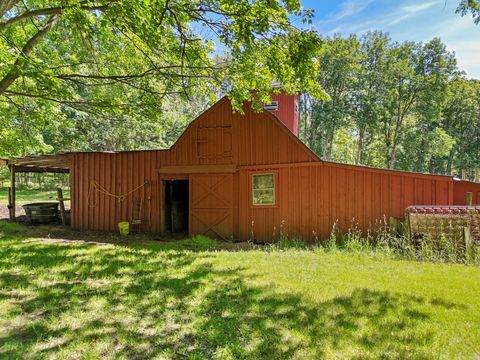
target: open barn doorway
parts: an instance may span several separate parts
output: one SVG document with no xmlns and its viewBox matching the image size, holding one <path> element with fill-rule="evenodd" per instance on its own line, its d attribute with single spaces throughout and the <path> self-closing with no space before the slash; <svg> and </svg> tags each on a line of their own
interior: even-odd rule
<svg viewBox="0 0 480 360">
<path fill-rule="evenodd" d="M 164 216 L 165 232 L 170 233 L 188 233 L 189 209 L 189 180 L 164 180 Z"/>
</svg>

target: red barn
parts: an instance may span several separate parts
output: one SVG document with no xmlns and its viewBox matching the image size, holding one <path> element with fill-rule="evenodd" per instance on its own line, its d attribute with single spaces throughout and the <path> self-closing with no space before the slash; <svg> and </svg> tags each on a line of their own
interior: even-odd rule
<svg viewBox="0 0 480 360">
<path fill-rule="evenodd" d="M 278 237 L 280 231 L 309 240 L 328 237 L 334 223 L 344 232 L 353 226 L 366 231 L 390 216 L 403 219 L 406 207 L 413 205 L 448 205 L 464 203 L 466 190 L 475 193 L 475 202 L 479 202 L 480 184 L 455 181 L 452 177 L 395 171 L 327 162 L 321 160 L 298 139 L 298 96 L 281 94 L 273 98 L 266 111 L 258 113 L 246 105 L 244 114 L 234 113 L 227 97 L 223 98 L 191 123 L 175 144 L 168 150 L 109 152 L 82 152 L 62 155 L 63 164 L 56 167 L 70 171 L 71 193 L 71 227 L 83 230 L 116 230 L 118 222 L 139 218 L 141 230 L 154 233 L 185 232 L 192 234 L 203 234 L 224 239 L 269 241 Z M 35 161 L 13 160 L 8 163 L 23 172 L 35 166 Z M 43 166 L 54 168 L 55 164 L 43 160 Z"/>
</svg>

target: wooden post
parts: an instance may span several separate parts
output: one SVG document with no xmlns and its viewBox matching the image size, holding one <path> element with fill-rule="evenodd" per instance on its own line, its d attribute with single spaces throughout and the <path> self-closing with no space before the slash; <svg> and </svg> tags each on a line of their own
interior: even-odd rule
<svg viewBox="0 0 480 360">
<path fill-rule="evenodd" d="M 10 185 L 8 188 L 8 203 L 7 207 L 9 212 L 9 221 L 12 221 L 12 209 L 13 205 L 12 204 L 12 195 L 11 197 L 12 192 L 12 188 Z"/>
<path fill-rule="evenodd" d="M 472 254 L 472 249 L 473 251 L 472 244 L 472 239 L 471 232 L 469 227 L 464 227 L 463 230 L 463 236 L 465 255 L 467 257 L 467 261 L 469 259 Z"/>
<path fill-rule="evenodd" d="M 15 213 L 16 209 L 16 201 L 15 172 L 15 165 L 11 164 L 10 166 L 9 164 L 10 174 L 10 179 L 9 198 L 9 202 L 8 206 L 9 210 L 9 220 L 11 221 L 15 221 L 16 215 Z"/>
<path fill-rule="evenodd" d="M 406 221 L 407 233 L 408 239 L 411 243 L 413 240 L 413 236 L 411 224 L 411 215 L 409 212 L 406 217 Z"/>
<path fill-rule="evenodd" d="M 471 192 L 466 192 L 466 205 L 468 206 L 472 206 L 473 202 L 473 193 Z"/>
<path fill-rule="evenodd" d="M 66 214 L 65 207 L 64 203 L 63 192 L 61 188 L 57 188 L 57 199 L 59 203 L 60 213 L 63 226 L 64 225 L 66 225 Z"/>
</svg>

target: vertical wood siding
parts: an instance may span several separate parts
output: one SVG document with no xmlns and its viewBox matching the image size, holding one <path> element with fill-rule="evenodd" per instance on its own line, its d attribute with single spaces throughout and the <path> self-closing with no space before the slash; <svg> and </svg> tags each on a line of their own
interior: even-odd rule
<svg viewBox="0 0 480 360">
<path fill-rule="evenodd" d="M 159 232 L 159 218 L 157 202 L 158 182 L 155 170 L 157 167 L 157 151 L 141 151 L 139 152 L 109 153 L 79 153 L 73 154 L 72 190 L 71 199 L 72 203 L 71 216 L 73 227 L 83 230 L 104 230 L 113 231 L 117 229 L 118 222 L 130 220 L 133 214 L 133 199 L 143 199 L 142 209 L 143 215 L 142 230 L 155 232 Z M 124 194 L 137 187 L 142 186 L 125 199 L 121 201 L 96 190 L 93 186 L 94 181 L 113 194 Z M 147 181 L 147 185 L 141 186 Z"/>
<path fill-rule="evenodd" d="M 466 196 L 467 192 L 471 192 L 473 196 L 473 205 L 480 205 L 480 184 L 473 182 L 461 180 L 456 180 L 453 182 L 454 186 L 454 198 L 453 205 L 466 205 Z"/>
<path fill-rule="evenodd" d="M 274 114 L 296 135 L 298 135 L 298 99 L 298 95 L 289 95 L 282 92 L 282 93 L 271 96 L 272 101 L 278 101 L 278 110 L 270 111 Z"/>
<path fill-rule="evenodd" d="M 283 124 L 270 113 L 256 113 L 246 105 L 244 114 L 233 113 L 229 100 L 224 98 L 190 124 L 179 139 L 170 150 L 138 151 L 111 153 L 73 153 L 72 180 L 72 226 L 79 229 L 104 230 L 115 231 L 119 221 L 129 220 L 132 215 L 132 198 L 142 198 L 144 202 L 142 230 L 156 232 L 161 231 L 162 184 L 157 172 L 160 167 L 167 166 L 233 164 L 244 165 L 282 163 L 314 161 L 318 160 L 314 154 L 296 138 L 290 132 Z M 139 190 L 126 199 L 120 202 L 111 197 L 100 193 L 92 188 L 92 181 L 96 182 L 113 194 L 123 194 L 147 181 L 149 185 Z M 238 181 L 235 176 L 234 183 L 238 188 Z M 238 219 L 234 217 L 233 223 L 238 223 Z"/>
<path fill-rule="evenodd" d="M 241 168 L 239 175 L 239 221 L 236 229 L 239 239 L 249 239 L 253 236 L 256 240 L 263 241 L 279 237 L 281 231 L 304 239 L 313 240 L 317 237 L 321 239 L 328 237 L 334 224 L 342 231 L 356 228 L 362 231 L 373 230 L 391 217 L 403 218 L 405 208 L 413 204 L 447 205 L 452 203 L 453 193 L 451 178 L 407 173 L 393 172 L 321 162 L 280 167 L 270 166 Z M 252 174 L 272 171 L 278 171 L 277 184 L 279 196 L 276 205 L 270 207 L 252 206 L 249 180 Z"/>
</svg>

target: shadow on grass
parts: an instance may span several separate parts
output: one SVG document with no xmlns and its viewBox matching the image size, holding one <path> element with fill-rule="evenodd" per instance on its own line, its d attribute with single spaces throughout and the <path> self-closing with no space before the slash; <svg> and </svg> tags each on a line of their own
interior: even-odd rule
<svg viewBox="0 0 480 360">
<path fill-rule="evenodd" d="M 429 356 L 429 345 L 434 334 L 423 324 L 431 320 L 422 308 L 426 301 L 422 298 L 358 288 L 344 295 L 321 302 L 314 302 L 298 294 L 283 294 L 272 286 L 257 285 L 253 275 L 249 275 L 240 267 L 218 266 L 218 255 L 214 253 L 143 247 L 98 246 L 86 244 L 66 245 L 17 242 L 8 246 L 0 246 L 0 258 L 8 260 L 1 264 L 0 307 L 8 305 L 8 315 L 3 311 L 0 326 L 0 358 L 48 357 L 77 357 L 81 356 L 140 358 L 163 357 L 230 358 L 316 358 L 337 355 L 366 358 L 371 357 L 424 358 Z M 427 304 L 432 307 L 451 308 L 456 305 L 438 301 Z"/>
</svg>

